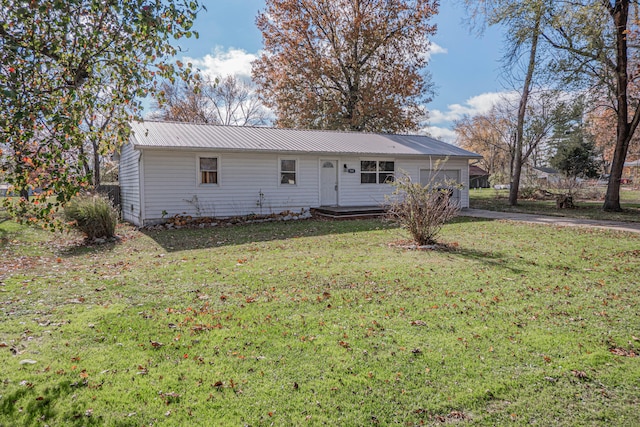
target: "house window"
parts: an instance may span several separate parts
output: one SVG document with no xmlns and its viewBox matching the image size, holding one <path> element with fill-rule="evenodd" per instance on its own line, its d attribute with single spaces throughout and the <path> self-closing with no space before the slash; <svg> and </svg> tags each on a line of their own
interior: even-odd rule
<svg viewBox="0 0 640 427">
<path fill-rule="evenodd" d="M 296 185 L 296 160 L 292 159 L 280 159 L 280 184 L 287 185 Z"/>
<path fill-rule="evenodd" d="M 373 161 L 367 160 L 365 161 L 361 161 L 361 184 L 382 184 L 392 182 L 394 181 L 395 161 Z"/>
<path fill-rule="evenodd" d="M 218 184 L 218 158 L 214 157 L 199 157 L 200 183 L 202 184 Z"/>
</svg>

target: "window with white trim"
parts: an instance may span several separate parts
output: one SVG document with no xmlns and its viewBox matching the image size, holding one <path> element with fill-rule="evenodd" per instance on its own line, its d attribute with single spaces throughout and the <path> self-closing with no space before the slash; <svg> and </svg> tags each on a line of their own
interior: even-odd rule
<svg viewBox="0 0 640 427">
<path fill-rule="evenodd" d="M 395 161 L 385 161 L 363 160 L 361 163 L 361 184 L 381 184 L 393 182 L 395 169 Z"/>
<path fill-rule="evenodd" d="M 199 157 L 199 180 L 200 184 L 218 184 L 218 170 L 219 166 L 217 157 Z"/>
<path fill-rule="evenodd" d="M 297 161 L 294 159 L 280 159 L 280 185 L 295 185 L 297 181 Z"/>
</svg>

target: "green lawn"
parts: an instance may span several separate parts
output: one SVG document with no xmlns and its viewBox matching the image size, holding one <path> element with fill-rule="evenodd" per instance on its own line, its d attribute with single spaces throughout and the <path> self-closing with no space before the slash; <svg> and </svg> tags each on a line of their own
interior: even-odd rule
<svg viewBox="0 0 640 427">
<path fill-rule="evenodd" d="M 470 208 L 509 212 L 528 213 L 588 219 L 640 222 L 640 191 L 627 188 L 623 188 L 620 195 L 623 212 L 604 212 L 602 208 L 604 197 L 604 188 L 599 189 L 586 189 L 590 192 L 599 190 L 601 198 L 587 200 L 579 197 L 575 200 L 576 209 L 557 209 L 555 200 L 519 200 L 518 205 L 514 207 L 508 205 L 508 190 L 481 189 L 470 189 Z"/>
<path fill-rule="evenodd" d="M 640 425 L 640 359 L 631 356 L 640 353 L 640 236 L 599 230 L 549 227 L 460 218 L 444 228 L 441 240 L 450 248 L 445 251 L 410 251 L 388 244 L 407 238 L 401 231 L 377 220 L 287 222 L 189 230 L 141 232 L 122 226 L 120 243 L 84 248 L 76 236 L 44 234 L 3 221 L 0 231 L 0 426 L 77 426 L 342 425 L 536 425 L 545 426 Z"/>
</svg>

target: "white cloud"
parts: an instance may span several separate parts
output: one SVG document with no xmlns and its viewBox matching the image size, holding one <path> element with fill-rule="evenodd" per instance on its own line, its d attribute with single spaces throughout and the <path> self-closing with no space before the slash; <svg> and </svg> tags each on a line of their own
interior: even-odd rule
<svg viewBox="0 0 640 427">
<path fill-rule="evenodd" d="M 461 119 L 465 115 L 473 116 L 488 113 L 495 104 L 501 99 L 513 97 L 514 93 L 510 91 L 505 91 L 501 92 L 490 92 L 471 97 L 462 104 L 449 104 L 446 111 L 434 110 L 429 110 L 429 122 L 432 124 L 440 124 L 450 122 Z"/>
<path fill-rule="evenodd" d="M 185 57 L 182 62 L 191 62 L 195 68 L 200 69 L 203 74 L 212 77 L 223 77 L 229 75 L 233 75 L 247 77 L 251 77 L 251 62 L 258 58 L 258 54 L 250 53 L 241 49 L 229 48 L 225 51 L 222 47 L 215 47 L 213 54 L 208 54 L 202 58 L 195 58 Z"/>
<path fill-rule="evenodd" d="M 220 46 L 216 46 L 213 50 L 213 54 L 208 54 L 201 58 L 184 57 L 182 61 L 186 63 L 190 62 L 204 74 L 211 77 L 223 77 L 227 75 L 235 75 L 249 77 L 251 76 L 251 63 L 259 57 L 260 53 L 251 53 L 241 49 L 231 48 L 225 49 Z M 448 50 L 434 43 L 431 43 L 427 55 L 427 59 L 430 59 L 431 55 L 438 54 L 446 54 Z"/>
<path fill-rule="evenodd" d="M 434 138 L 446 142 L 451 143 L 455 143 L 457 136 L 456 132 L 450 129 L 441 127 L 433 126 L 427 126 L 421 129 L 421 133 L 425 133 Z"/>
<path fill-rule="evenodd" d="M 426 56 L 427 61 L 430 61 L 432 55 L 439 54 L 447 54 L 448 50 L 445 48 L 433 42 L 431 42 L 427 51 Z"/>
</svg>

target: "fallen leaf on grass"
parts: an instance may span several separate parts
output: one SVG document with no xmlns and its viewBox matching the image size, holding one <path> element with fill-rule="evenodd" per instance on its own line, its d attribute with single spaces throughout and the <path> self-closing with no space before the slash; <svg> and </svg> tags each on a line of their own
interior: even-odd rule
<svg viewBox="0 0 640 427">
<path fill-rule="evenodd" d="M 638 355 L 632 350 L 628 350 L 618 347 L 614 347 L 616 348 L 610 348 L 609 351 L 613 354 L 618 356 L 629 357 L 635 357 Z"/>
<path fill-rule="evenodd" d="M 427 323 L 425 321 L 419 320 L 414 320 L 416 321 L 412 321 L 411 324 L 413 326 L 427 326 Z"/>
<path fill-rule="evenodd" d="M 160 391 L 158 394 L 165 399 L 165 404 L 169 405 L 171 403 L 177 402 L 181 396 L 180 394 L 173 392 L 167 392 L 167 393 Z"/>
<path fill-rule="evenodd" d="M 580 379 L 588 379 L 588 377 L 585 371 L 577 370 L 573 370 L 571 371 L 574 376 Z"/>
<path fill-rule="evenodd" d="M 448 423 L 455 422 L 467 419 L 469 417 L 460 411 L 452 411 L 448 414 L 444 415 L 434 415 L 435 422 L 444 423 Z M 419 413 L 427 412 L 424 410 L 419 410 L 423 412 L 419 412 L 413 411 Z"/>
</svg>

